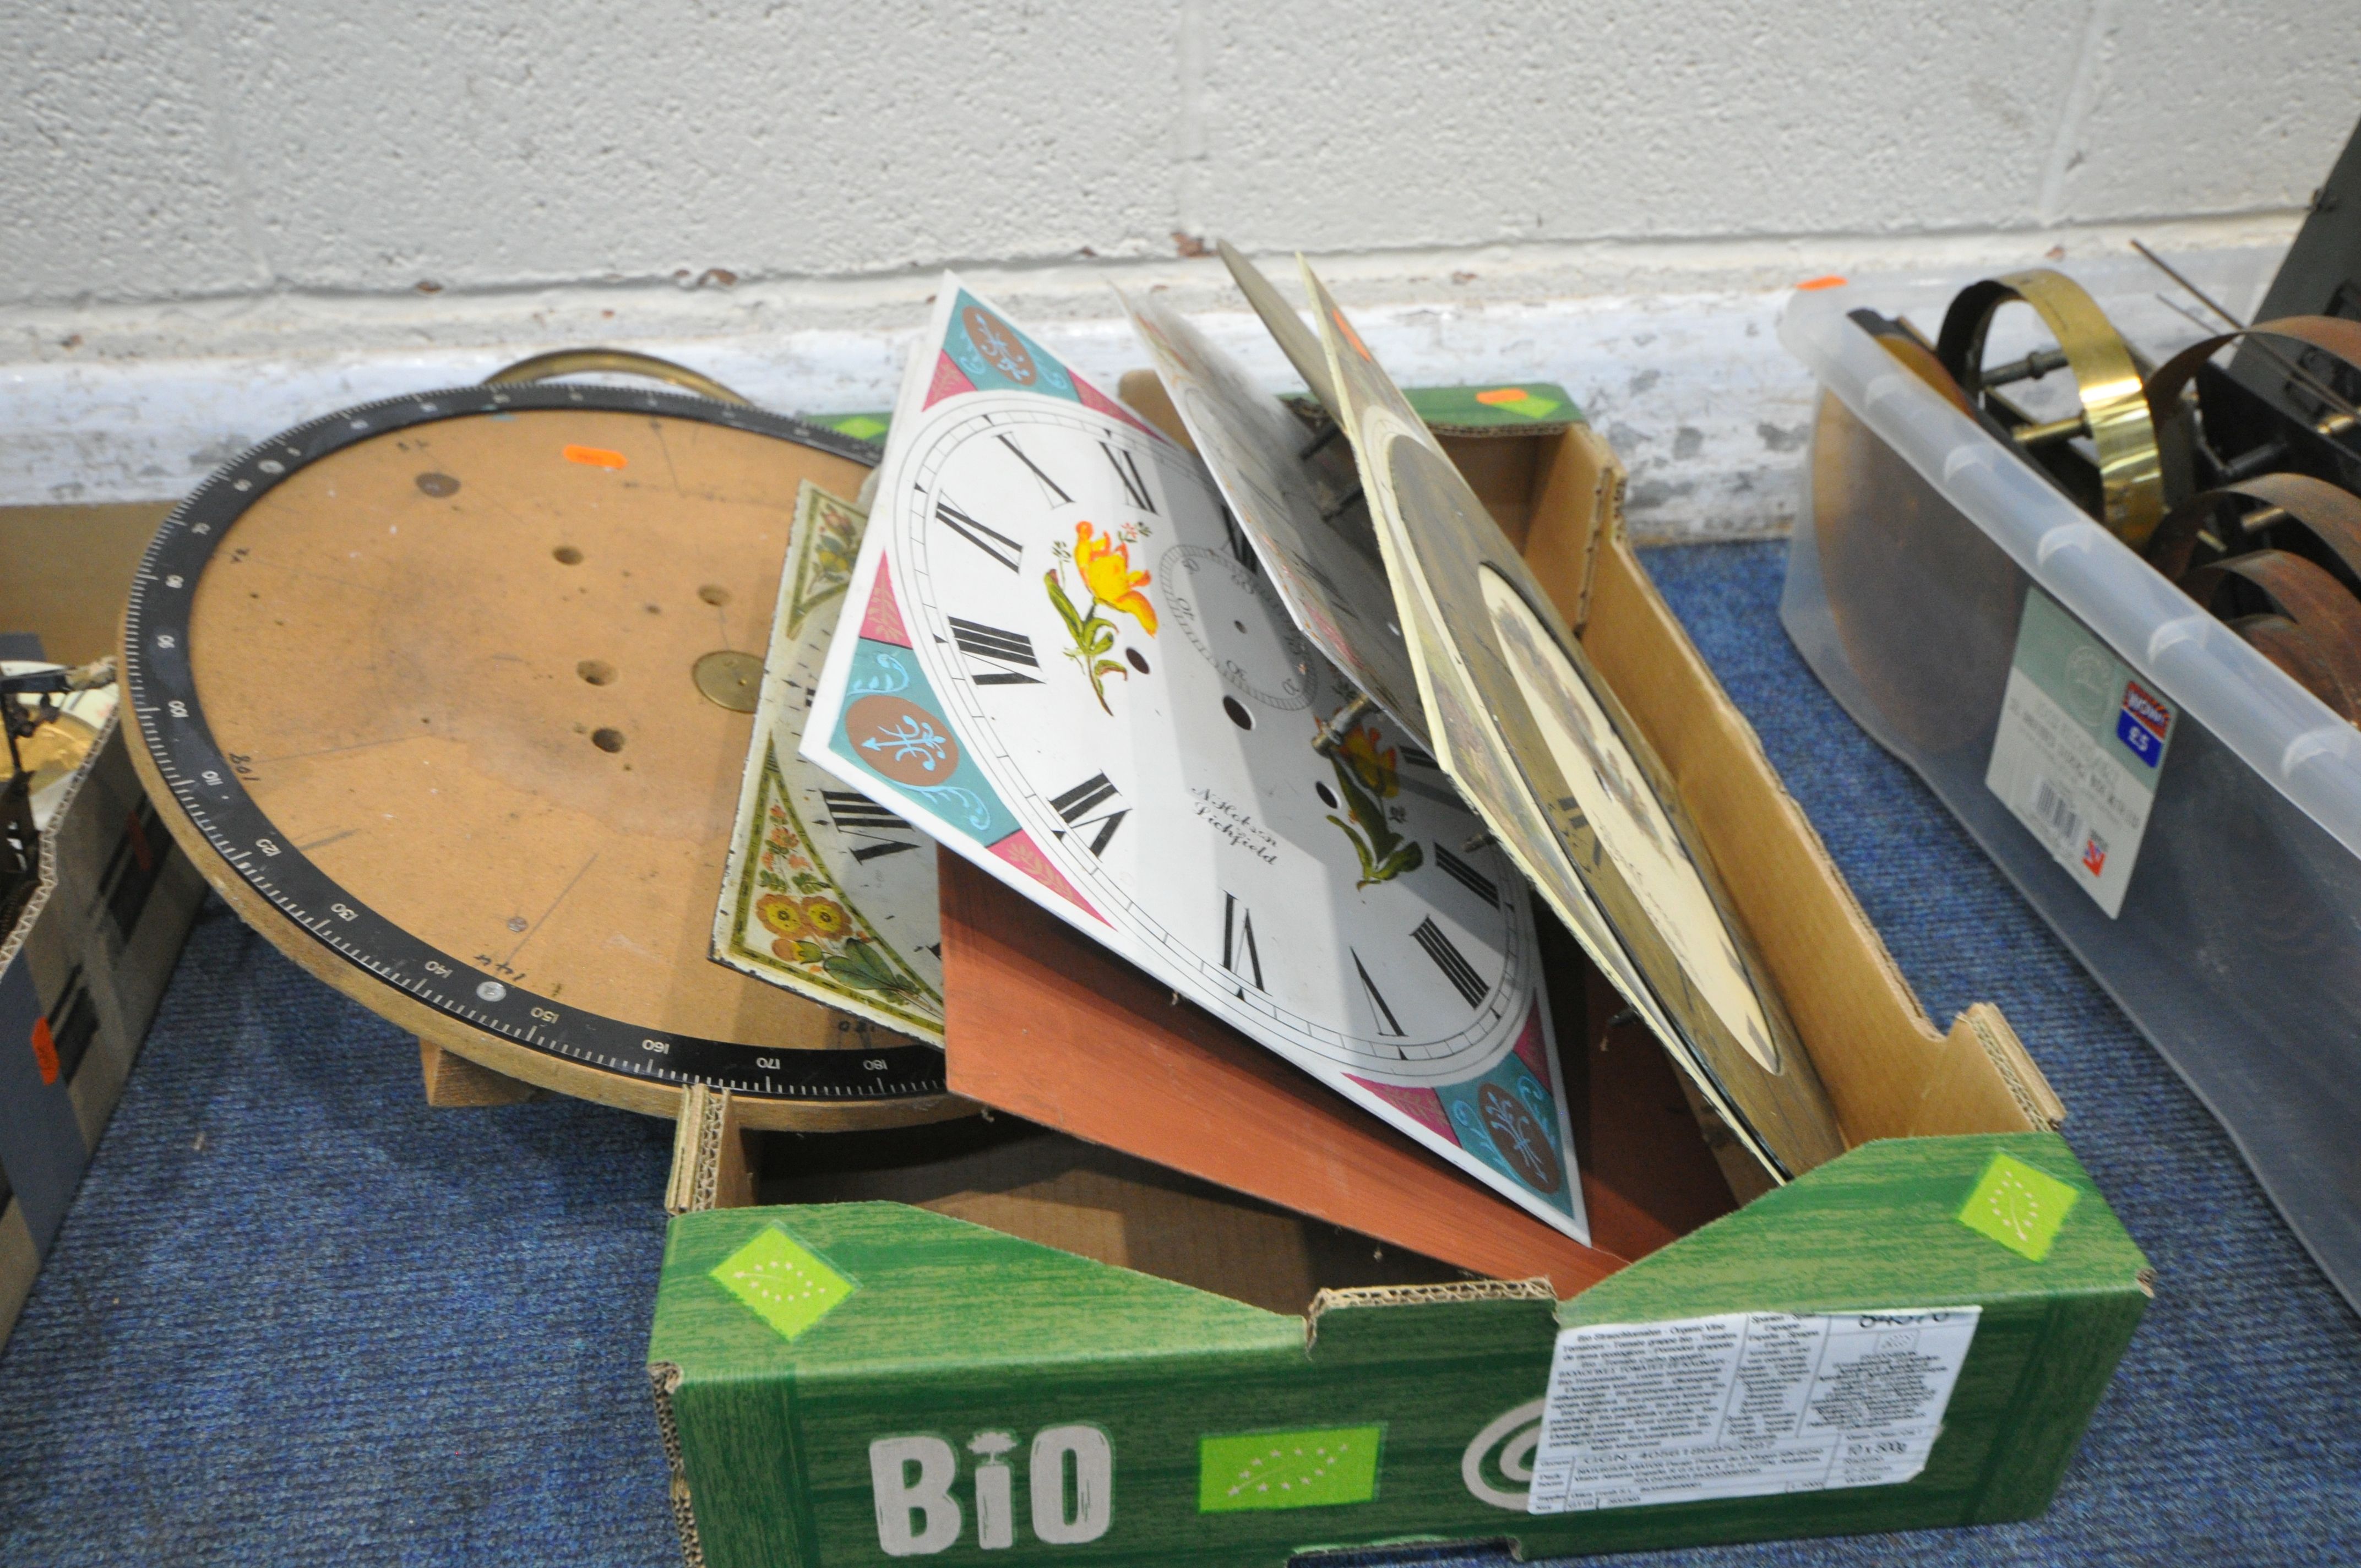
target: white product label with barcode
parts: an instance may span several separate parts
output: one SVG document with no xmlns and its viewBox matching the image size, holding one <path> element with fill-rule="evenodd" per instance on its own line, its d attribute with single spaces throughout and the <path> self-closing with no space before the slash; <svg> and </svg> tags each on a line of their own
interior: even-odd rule
<svg viewBox="0 0 2361 1568">
<path fill-rule="evenodd" d="M 1985 783 L 2050 855 L 2111 918 L 2119 915 L 2143 838 L 2177 716 L 2175 707 L 2037 587 L 2029 588 Z"/>
<path fill-rule="evenodd" d="M 1750 1313 L 1564 1330 L 1558 1336 L 1532 1470 L 1529 1510 L 1545 1514 L 1893 1484 L 1909 1480 L 1924 1469 L 1977 1327 L 1979 1306 L 1808 1314 Z"/>
</svg>

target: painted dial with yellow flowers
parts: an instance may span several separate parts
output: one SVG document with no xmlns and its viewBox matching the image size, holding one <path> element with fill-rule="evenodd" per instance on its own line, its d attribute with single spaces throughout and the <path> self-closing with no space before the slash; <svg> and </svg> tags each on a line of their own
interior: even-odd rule
<svg viewBox="0 0 2361 1568">
<path fill-rule="evenodd" d="M 946 281 L 931 362 L 915 365 L 895 419 L 868 534 L 804 739 L 807 755 L 1187 997 L 1449 1157 L 1554 1223 L 1583 1234 L 1525 888 L 1430 758 L 1383 721 L 1361 723 L 1327 756 L 1311 742 L 1356 689 L 1303 638 L 1198 459 L 1103 396 L 979 300 Z"/>
</svg>

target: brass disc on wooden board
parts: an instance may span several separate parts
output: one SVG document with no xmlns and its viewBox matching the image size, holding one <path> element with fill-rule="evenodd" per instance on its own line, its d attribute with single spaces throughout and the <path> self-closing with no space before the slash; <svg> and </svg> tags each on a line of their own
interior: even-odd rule
<svg viewBox="0 0 2361 1568">
<path fill-rule="evenodd" d="M 751 1125 L 814 1130 L 940 1120 L 972 1109 L 945 1093 L 940 1052 L 709 961 L 709 936 L 752 718 L 730 696 L 761 656 L 798 488 L 806 480 L 850 497 L 864 480 L 874 449 L 802 422 L 679 395 L 598 387 L 485 387 L 404 398 L 334 415 L 258 446 L 221 471 L 168 519 L 141 565 L 126 621 L 125 665 L 142 773 L 176 836 L 238 913 L 313 973 L 423 1037 L 522 1080 L 643 1112 L 671 1115 L 690 1081 L 732 1089 Z"/>
</svg>

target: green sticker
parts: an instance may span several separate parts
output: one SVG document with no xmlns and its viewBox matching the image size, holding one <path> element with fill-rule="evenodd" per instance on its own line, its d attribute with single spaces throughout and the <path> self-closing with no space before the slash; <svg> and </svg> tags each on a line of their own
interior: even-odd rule
<svg viewBox="0 0 2361 1568">
<path fill-rule="evenodd" d="M 789 1342 L 813 1326 L 853 1293 L 857 1286 L 775 1226 L 764 1229 L 710 1271 L 710 1277 Z"/>
<path fill-rule="evenodd" d="M 2035 1262 L 2045 1258 L 2067 1215 L 2080 1196 L 2076 1189 L 2006 1154 L 1996 1154 L 1957 1216 L 1960 1223 Z"/>
<path fill-rule="evenodd" d="M 1367 1502 L 1375 1497 L 1383 1426 L 1367 1426 L 1205 1436 L 1201 1439 L 1200 1513 L 1312 1508 Z"/>
<path fill-rule="evenodd" d="M 823 417 L 820 422 L 842 433 L 862 440 L 873 440 L 888 430 L 888 421 L 870 413 L 854 413 L 846 415 Z"/>
</svg>

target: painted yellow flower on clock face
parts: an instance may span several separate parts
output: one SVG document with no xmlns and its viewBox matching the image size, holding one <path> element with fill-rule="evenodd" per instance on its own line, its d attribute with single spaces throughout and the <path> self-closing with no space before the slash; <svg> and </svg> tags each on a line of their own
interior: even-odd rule
<svg viewBox="0 0 2361 1568">
<path fill-rule="evenodd" d="M 1338 754 L 1351 769 L 1363 787 L 1383 799 L 1399 794 L 1398 751 L 1392 747 L 1379 748 L 1380 732 L 1374 727 L 1361 727 L 1352 730 L 1338 749 Z"/>
<path fill-rule="evenodd" d="M 1400 793 L 1399 749 L 1381 745 L 1380 732 L 1374 726 L 1354 728 L 1329 755 L 1338 792 L 1350 820 L 1331 814 L 1327 819 L 1343 830 L 1355 848 L 1363 872 L 1356 888 L 1389 881 L 1423 864 L 1422 846 L 1394 829 L 1384 802 Z M 1322 786 L 1323 797 L 1337 803 Z"/>
<path fill-rule="evenodd" d="M 1065 653 L 1081 664 L 1104 711 L 1110 712 L 1104 678 L 1112 674 L 1128 680 L 1134 667 L 1144 674 L 1150 666 L 1136 650 L 1124 658 L 1115 658 L 1117 623 L 1098 613 L 1104 609 L 1133 615 L 1147 636 L 1154 636 L 1159 623 L 1155 607 L 1140 589 L 1151 582 L 1150 572 L 1131 570 L 1127 546 L 1149 531 L 1147 522 L 1126 523 L 1119 531 L 1099 532 L 1086 520 L 1076 522 L 1074 544 L 1070 548 L 1060 543 L 1052 548 L 1057 563 L 1072 562 L 1082 576 L 1085 597 L 1081 607 L 1064 587 L 1061 565 L 1054 565 L 1043 576 L 1048 594 L 1073 641 Z"/>
<path fill-rule="evenodd" d="M 1107 608 L 1133 615 L 1146 632 L 1154 636 L 1158 623 L 1154 606 L 1138 589 L 1150 582 L 1149 571 L 1130 571 L 1127 544 L 1115 543 L 1111 535 L 1096 532 L 1088 521 L 1077 521 L 1073 559 L 1093 598 Z"/>
</svg>

